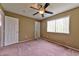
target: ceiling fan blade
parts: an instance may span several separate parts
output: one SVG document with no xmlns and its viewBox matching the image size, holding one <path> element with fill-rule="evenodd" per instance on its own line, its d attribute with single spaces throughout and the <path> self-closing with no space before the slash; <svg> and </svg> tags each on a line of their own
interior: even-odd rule
<svg viewBox="0 0 79 59">
<path fill-rule="evenodd" d="M 38 5 L 41 7 L 38 9 L 42 8 L 42 5 Z"/>
<path fill-rule="evenodd" d="M 36 10 L 40 10 L 38 9 L 33 7 L 29 7 Z"/>
<path fill-rule="evenodd" d="M 32 15 L 35 15 L 39 13 L 40 12 L 37 12 Z"/>
<path fill-rule="evenodd" d="M 53 12 L 47 11 L 44 12 L 46 13 L 53 14 Z"/>
<path fill-rule="evenodd" d="M 44 9 L 48 7 L 50 4 L 48 3 L 46 3 L 44 7 Z"/>
<path fill-rule="evenodd" d="M 42 15 L 43 18 L 44 16 L 44 14 L 40 14 Z"/>
</svg>

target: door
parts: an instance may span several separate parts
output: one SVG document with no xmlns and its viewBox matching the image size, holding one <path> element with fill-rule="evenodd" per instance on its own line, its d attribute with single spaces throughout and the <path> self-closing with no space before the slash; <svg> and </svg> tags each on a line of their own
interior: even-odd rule
<svg viewBox="0 0 79 59">
<path fill-rule="evenodd" d="M 41 38 L 40 37 L 40 22 L 36 21 L 35 24 L 35 39 Z"/>
<path fill-rule="evenodd" d="M 5 19 L 4 15 L 4 11 L 3 13 L 2 9 L 0 9 L 0 47 L 3 47 L 3 43 L 4 35 L 4 17 Z"/>
<path fill-rule="evenodd" d="M 11 44 L 18 43 L 18 41 L 19 37 L 18 39 L 19 33 L 19 20 L 16 18 L 11 17 L 7 16 L 5 16 L 5 36 L 4 45 L 6 46 Z"/>
</svg>

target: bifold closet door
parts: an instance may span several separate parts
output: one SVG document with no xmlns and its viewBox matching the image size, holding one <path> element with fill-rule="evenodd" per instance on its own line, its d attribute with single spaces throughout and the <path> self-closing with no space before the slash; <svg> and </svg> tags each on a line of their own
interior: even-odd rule
<svg viewBox="0 0 79 59">
<path fill-rule="evenodd" d="M 5 16 L 5 36 L 4 45 L 6 46 L 11 44 L 18 43 L 18 41 L 19 37 L 18 39 L 19 33 L 19 20 L 16 18 L 11 17 L 7 16 Z"/>
<path fill-rule="evenodd" d="M 4 35 L 4 17 L 5 19 L 4 13 L 2 9 L 0 9 L 0 47 L 3 47 L 4 41 L 3 43 Z"/>
<path fill-rule="evenodd" d="M 35 39 L 40 38 L 40 22 L 36 21 L 35 24 Z"/>
</svg>

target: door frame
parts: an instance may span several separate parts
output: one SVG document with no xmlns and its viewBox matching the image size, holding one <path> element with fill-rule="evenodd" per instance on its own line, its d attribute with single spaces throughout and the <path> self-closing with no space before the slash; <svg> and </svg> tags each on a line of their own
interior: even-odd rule
<svg viewBox="0 0 79 59">
<path fill-rule="evenodd" d="M 35 39 L 41 38 L 40 37 L 40 22 L 36 21 L 35 22 Z"/>
<path fill-rule="evenodd" d="M 18 22 L 18 42 L 15 42 L 18 43 L 19 43 L 19 18 L 13 17 L 11 18 L 16 18 Z M 5 46 L 5 20 L 4 22 L 4 39 L 3 43 L 4 41 L 3 46 Z M 10 17 L 12 16 L 9 16 L 5 15 L 4 17 L 7 17 L 5 16 Z M 14 44 L 15 44 L 15 43 L 14 43 Z"/>
</svg>

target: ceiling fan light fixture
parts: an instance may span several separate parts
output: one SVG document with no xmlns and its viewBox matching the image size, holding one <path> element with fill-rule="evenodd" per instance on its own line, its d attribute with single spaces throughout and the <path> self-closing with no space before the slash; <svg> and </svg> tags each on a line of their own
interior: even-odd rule
<svg viewBox="0 0 79 59">
<path fill-rule="evenodd" d="M 30 7 L 36 10 L 39 10 L 37 12 L 32 15 L 34 15 L 39 14 L 37 13 L 41 14 L 42 17 L 44 17 L 44 13 L 53 14 L 53 12 L 47 10 L 47 8 L 50 4 L 49 3 L 45 3 L 45 5 L 44 6 L 40 4 L 34 4 L 34 7 Z M 36 9 L 36 7 L 37 7 L 37 8 Z"/>
<path fill-rule="evenodd" d="M 44 14 L 44 11 L 43 10 L 38 12 L 41 14 Z"/>
<path fill-rule="evenodd" d="M 41 8 L 39 11 L 40 14 L 44 14 L 45 10 L 44 12 L 44 8 Z"/>
</svg>

